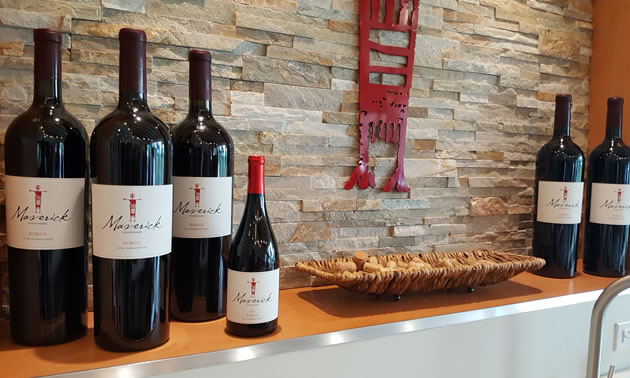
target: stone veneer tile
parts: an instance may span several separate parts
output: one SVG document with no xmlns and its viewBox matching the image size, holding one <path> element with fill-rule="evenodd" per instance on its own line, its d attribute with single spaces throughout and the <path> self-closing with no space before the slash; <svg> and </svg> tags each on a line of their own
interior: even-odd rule
<svg viewBox="0 0 630 378">
<path fill-rule="evenodd" d="M 213 52 L 213 109 L 217 119 L 231 134 L 235 142 L 234 223 L 237 227 L 246 194 L 246 158 L 252 153 L 266 156 L 267 206 L 281 250 L 281 287 L 322 284 L 293 268 L 296 261 L 351 255 L 356 248 L 374 254 L 487 248 L 523 253 L 530 252 L 535 158 L 538 148 L 551 137 L 554 93 L 571 92 L 574 99 L 572 133 L 577 144 L 585 148 L 588 125 L 592 6 L 590 0 L 422 0 L 410 95 L 405 172 L 411 193 L 383 192 L 381 188 L 394 170 L 396 146 L 379 141 L 370 146 L 370 160 L 378 188 L 363 190 L 342 188 L 357 161 L 358 129 L 358 8 L 356 0 L 292 1 L 266 0 L 135 0 L 131 1 L 3 0 L 0 10 L 0 140 L 12 118 L 29 106 L 32 94 L 33 27 L 51 27 L 63 30 L 64 94 L 67 107 L 90 131 L 102 116 L 107 115 L 117 101 L 118 67 L 118 29 L 127 26 L 144 28 L 149 38 L 148 102 L 156 114 L 171 125 L 181 121 L 187 111 L 188 49 L 205 48 Z M 0 316 L 9 316 L 5 234 L 0 238 Z M 408 43 L 394 32 L 373 33 L 379 41 L 401 46 Z M 401 64 L 397 59 L 380 54 L 372 54 L 381 64 Z M 4 197 L 0 175 L 0 204 Z"/>
</svg>

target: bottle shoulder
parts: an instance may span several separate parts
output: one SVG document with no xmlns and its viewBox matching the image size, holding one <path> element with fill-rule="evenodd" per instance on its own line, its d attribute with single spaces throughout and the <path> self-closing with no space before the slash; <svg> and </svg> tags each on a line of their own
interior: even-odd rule
<svg viewBox="0 0 630 378">
<path fill-rule="evenodd" d="M 42 140 L 47 140 L 50 142 L 59 142 L 66 141 L 70 138 L 75 140 L 79 137 L 83 142 L 87 142 L 87 133 L 84 127 L 79 120 L 65 110 L 62 105 L 56 106 L 39 106 L 33 105 L 28 109 L 19 115 L 12 121 L 7 129 L 5 137 L 5 143 L 11 143 L 23 138 Z"/>
<path fill-rule="evenodd" d="M 585 155 L 580 147 L 568 137 L 561 138 L 553 138 L 548 142 L 542 146 L 537 155 L 539 160 L 542 158 L 547 158 L 551 156 L 562 159 L 583 160 Z"/>
<path fill-rule="evenodd" d="M 160 119 L 147 110 L 133 111 L 117 108 L 98 122 L 92 133 L 92 138 L 98 140 L 106 139 L 115 140 L 124 140 L 140 144 L 148 144 L 161 141 L 166 142 L 171 142 L 171 137 L 168 128 Z"/>
<path fill-rule="evenodd" d="M 233 141 L 228 131 L 210 115 L 194 117 L 190 116 L 172 129 L 173 144 L 201 143 L 217 146 L 226 145 L 230 146 L 233 145 Z"/>
<path fill-rule="evenodd" d="M 589 162 L 594 162 L 597 160 L 630 160 L 630 149 L 620 138 L 615 140 L 606 140 L 594 148 L 589 157 Z"/>
</svg>

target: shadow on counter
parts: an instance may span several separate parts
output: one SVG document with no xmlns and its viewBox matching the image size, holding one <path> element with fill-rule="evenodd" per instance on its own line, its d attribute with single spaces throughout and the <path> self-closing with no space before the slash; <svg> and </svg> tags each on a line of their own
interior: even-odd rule
<svg viewBox="0 0 630 378">
<path fill-rule="evenodd" d="M 497 284 L 475 288 L 474 293 L 469 293 L 466 288 L 444 290 L 421 293 L 413 293 L 403 294 L 398 302 L 390 295 L 380 295 L 382 296 L 354 294 L 339 287 L 331 287 L 326 289 L 302 292 L 298 294 L 300 298 L 307 301 L 332 316 L 347 318 L 412 311 L 435 309 L 447 306 L 453 310 L 448 312 L 457 312 L 475 309 L 491 307 L 507 303 L 494 303 L 505 299 L 526 296 L 542 293 L 539 289 L 512 281 L 506 281 Z M 466 309 L 459 309 L 455 307 L 465 305 L 476 305 Z"/>
</svg>

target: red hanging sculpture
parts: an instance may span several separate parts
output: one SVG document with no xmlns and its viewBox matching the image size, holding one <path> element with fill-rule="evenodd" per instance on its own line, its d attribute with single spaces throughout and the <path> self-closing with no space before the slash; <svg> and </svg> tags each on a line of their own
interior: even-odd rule
<svg viewBox="0 0 630 378">
<path fill-rule="evenodd" d="M 360 189 L 376 186 L 373 174 L 369 169 L 369 144 L 376 142 L 377 137 L 387 143 L 397 143 L 397 164 L 393 174 L 382 190 L 387 192 L 395 187 L 400 192 L 408 192 L 409 188 L 405 181 L 404 170 L 404 158 L 409 95 L 412 79 L 418 18 L 418 0 L 384 0 L 384 4 L 379 0 L 360 0 L 359 108 L 359 128 L 360 134 L 358 162 L 344 189 L 352 189 L 357 182 Z M 409 42 L 407 47 L 386 46 L 370 40 L 371 30 L 387 30 L 408 33 Z M 372 50 L 391 55 L 405 57 L 406 61 L 405 67 L 370 66 L 370 50 Z M 405 86 L 398 86 L 370 83 L 370 73 L 391 74 L 405 76 Z"/>
</svg>

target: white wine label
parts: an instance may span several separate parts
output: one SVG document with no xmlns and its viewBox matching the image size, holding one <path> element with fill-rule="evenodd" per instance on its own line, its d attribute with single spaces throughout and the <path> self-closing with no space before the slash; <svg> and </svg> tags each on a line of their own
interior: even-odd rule
<svg viewBox="0 0 630 378">
<path fill-rule="evenodd" d="M 63 249 L 79 247 L 84 245 L 84 227 L 85 221 L 84 208 L 85 178 L 47 178 L 12 176 L 7 175 L 5 179 L 6 191 L 6 206 L 7 240 L 9 246 L 17 248 L 34 250 L 43 249 Z"/>
<path fill-rule="evenodd" d="M 101 257 L 115 259 L 134 259 L 160 256 L 171 252 L 172 218 L 172 185 L 138 186 L 131 186 L 92 184 L 92 219 L 93 241 L 93 255 Z"/>
<path fill-rule="evenodd" d="M 232 220 L 232 177 L 188 177 L 174 176 L 173 181 L 173 236 L 183 238 L 206 238 L 219 237 L 231 234 Z"/>
<path fill-rule="evenodd" d="M 227 319 L 233 322 L 244 324 L 254 324 L 272 321 L 278 317 L 279 283 L 279 269 L 262 272 L 244 272 L 228 269 L 227 282 Z"/>
<path fill-rule="evenodd" d="M 626 184 L 615 184 L 593 183 L 592 185 L 590 211 L 590 222 L 599 224 L 620 225 L 630 225 L 630 185 Z"/>
<path fill-rule="evenodd" d="M 538 191 L 537 214 L 537 221 L 546 223 L 565 224 L 579 224 L 581 220 L 582 203 L 583 195 L 583 182 L 563 182 L 539 181 Z"/>
</svg>

